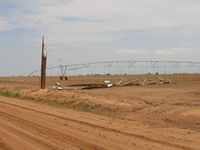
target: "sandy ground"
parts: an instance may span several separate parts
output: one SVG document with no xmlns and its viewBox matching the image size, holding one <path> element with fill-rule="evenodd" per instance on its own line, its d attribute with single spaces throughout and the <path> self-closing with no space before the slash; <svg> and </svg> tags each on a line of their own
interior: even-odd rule
<svg viewBox="0 0 200 150">
<path fill-rule="evenodd" d="M 194 149 L 198 150 L 200 146 L 200 85 L 198 75 L 188 75 L 180 77 L 180 75 L 175 75 L 170 78 L 174 83 L 176 78 L 176 84 L 141 86 L 118 87 L 99 89 L 70 91 L 66 90 L 61 91 L 55 90 L 40 90 L 39 87 L 38 79 L 34 78 L 30 79 L 24 83 L 0 83 L 0 91 L 16 91 L 20 92 L 22 96 L 17 98 L 12 98 L 0 96 L 0 149 L 80 149 L 114 149 L 150 149 L 154 150 L 161 149 Z M 88 103 L 92 106 L 99 105 L 88 112 L 79 111 L 72 108 L 49 106 L 48 104 L 53 102 L 71 103 L 75 106 L 81 102 Z M 85 83 L 91 82 L 91 77 L 89 82 L 85 77 L 75 77 L 70 81 L 62 81 L 66 86 L 72 83 L 78 83 L 82 80 Z M 100 83 L 104 79 L 108 79 L 108 77 L 101 78 L 95 77 L 91 83 Z M 46 82 L 50 85 L 57 79 L 52 78 Z M 142 76 L 141 80 L 147 77 Z M 133 79 L 138 78 L 134 75 Z"/>
</svg>

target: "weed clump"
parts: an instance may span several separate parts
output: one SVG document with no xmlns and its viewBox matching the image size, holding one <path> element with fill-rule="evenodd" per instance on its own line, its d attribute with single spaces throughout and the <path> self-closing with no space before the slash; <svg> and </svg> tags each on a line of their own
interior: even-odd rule
<svg viewBox="0 0 200 150">
<path fill-rule="evenodd" d="M 76 102 L 71 101 L 73 102 L 61 102 L 55 101 L 50 103 L 47 105 L 52 106 L 56 106 L 60 107 L 58 106 L 65 108 L 72 108 L 76 110 L 89 112 L 92 111 L 91 104 L 87 103 L 81 102 L 77 104 L 74 103 Z"/>
<path fill-rule="evenodd" d="M 52 106 L 57 106 L 61 105 L 57 102 L 53 102 L 48 105 Z"/>
<path fill-rule="evenodd" d="M 10 81 L 0 80 L 0 82 L 5 83 L 10 83 Z"/>
<path fill-rule="evenodd" d="M 18 92 L 14 93 L 9 91 L 4 91 L 0 92 L 1 97 L 2 96 L 11 97 L 19 97 L 20 95 L 20 93 Z"/>
</svg>

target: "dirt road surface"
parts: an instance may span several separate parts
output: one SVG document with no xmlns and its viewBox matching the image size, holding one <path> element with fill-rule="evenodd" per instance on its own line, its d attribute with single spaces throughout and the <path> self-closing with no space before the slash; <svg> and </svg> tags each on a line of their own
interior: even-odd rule
<svg viewBox="0 0 200 150">
<path fill-rule="evenodd" d="M 108 117 L 85 112 L 80 112 L 73 110 L 69 110 L 61 108 L 44 105 L 17 99 L 4 97 L 0 96 L 0 149 L 13 149 L 17 150 L 26 149 L 76 149 L 80 150 L 101 149 L 111 149 L 115 150 L 120 149 L 150 149 L 154 150 L 159 149 L 168 149 L 172 150 L 183 149 L 199 149 L 199 139 L 191 141 L 190 136 L 183 136 L 181 129 L 171 128 L 156 128 L 145 125 L 138 122 L 130 121 L 126 121 L 115 119 Z M 199 136 L 195 138 L 199 138 Z"/>
</svg>

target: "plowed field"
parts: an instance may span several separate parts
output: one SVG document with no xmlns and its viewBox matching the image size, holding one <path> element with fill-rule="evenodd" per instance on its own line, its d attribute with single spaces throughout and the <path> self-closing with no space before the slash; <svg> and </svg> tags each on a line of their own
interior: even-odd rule
<svg viewBox="0 0 200 150">
<path fill-rule="evenodd" d="M 193 149 L 198 150 L 200 146 L 200 75 L 195 74 L 191 75 L 160 75 L 164 78 L 169 78 L 174 84 L 158 85 L 132 86 L 82 90 L 66 90 L 40 89 L 40 77 L 30 77 L 24 82 L 0 82 L 0 92 L 20 93 L 15 98 L 11 97 L 0 96 L 0 150 L 13 149 L 77 149 L 81 150 L 100 149 L 111 149 L 115 150 L 134 149 L 150 149 L 154 150 L 161 149 Z M 69 77 L 68 81 L 63 80 L 59 81 L 59 77 L 47 77 L 47 87 L 58 81 L 66 87 L 72 84 L 84 84 L 95 83 L 102 84 L 104 80 L 109 80 L 114 83 L 122 78 L 127 78 L 127 82 L 138 78 L 140 84 L 146 79 L 158 80 L 158 75 L 153 75 L 127 76 L 85 76 Z M 24 78 L 14 77 L 16 78 L 0 78 L 0 81 L 17 80 L 23 80 Z"/>
</svg>

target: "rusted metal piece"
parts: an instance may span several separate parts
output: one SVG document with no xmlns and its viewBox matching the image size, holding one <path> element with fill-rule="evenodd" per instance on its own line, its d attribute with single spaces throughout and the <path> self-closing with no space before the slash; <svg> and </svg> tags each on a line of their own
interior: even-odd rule
<svg viewBox="0 0 200 150">
<path fill-rule="evenodd" d="M 170 81 L 167 77 L 167 81 L 171 84 L 173 84 L 171 81 L 171 79 Z"/>
<path fill-rule="evenodd" d="M 85 87 L 81 89 L 87 89 L 100 88 L 105 88 L 108 86 L 104 84 L 77 84 L 75 85 L 68 85 L 71 86 L 85 86 Z"/>
<path fill-rule="evenodd" d="M 67 87 L 62 87 L 63 90 L 81 90 L 81 88 L 77 88 Z"/>
<path fill-rule="evenodd" d="M 157 84 L 159 82 L 157 81 L 152 79 L 148 79 L 149 82 L 146 84 L 150 85 Z"/>
</svg>

